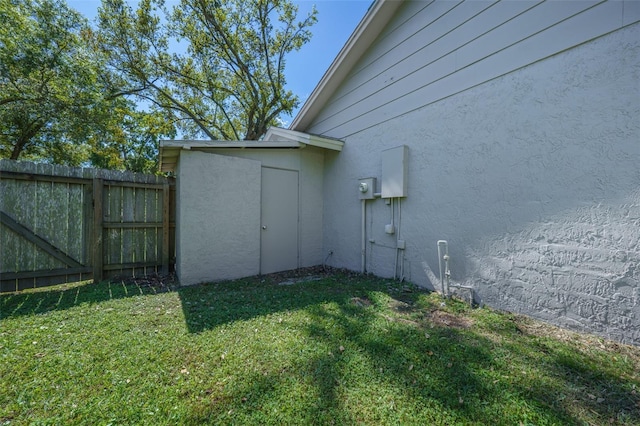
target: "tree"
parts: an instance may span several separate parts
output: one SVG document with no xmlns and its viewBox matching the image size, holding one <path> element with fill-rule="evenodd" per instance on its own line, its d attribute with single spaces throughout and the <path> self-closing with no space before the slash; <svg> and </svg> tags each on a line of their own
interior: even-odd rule
<svg viewBox="0 0 640 426">
<path fill-rule="evenodd" d="M 100 167 L 147 172 L 156 172 L 158 143 L 160 137 L 175 137 L 175 129 L 162 111 L 152 109 L 144 112 L 137 111 L 135 102 L 125 97 L 113 83 L 118 79 L 110 73 L 103 57 L 92 48 L 93 33 L 85 19 L 67 6 L 64 0 L 0 0 L 0 18 L 4 24 L 0 28 L 0 158 L 23 159 L 71 165 L 91 164 Z"/>
<path fill-rule="evenodd" d="M 211 139 L 236 140 L 258 140 L 282 113 L 290 113 L 300 103 L 296 95 L 286 89 L 284 71 L 287 54 L 300 48 L 311 36 L 309 29 L 316 21 L 316 10 L 302 20 L 297 22 L 297 7 L 287 0 L 183 0 L 169 12 L 160 0 L 141 0 L 135 13 L 123 0 L 104 0 L 99 13 L 99 30 L 95 45 L 108 57 L 108 65 L 117 77 L 111 84 L 121 89 L 120 94 L 135 96 L 163 109 L 174 121 L 185 135 L 195 137 L 203 135 Z"/>
<path fill-rule="evenodd" d="M 102 103 L 97 72 L 90 54 L 82 40 L 82 32 L 88 30 L 86 20 L 59 0 L 0 0 L 0 20 L 4 23 L 0 28 L 0 156 L 10 158 L 47 159 L 53 162 L 76 164 L 86 157 L 86 146 L 82 146 L 97 116 L 108 113 Z"/>
<path fill-rule="evenodd" d="M 175 129 L 162 111 L 136 111 L 133 102 L 122 97 L 118 97 L 111 111 L 111 120 L 103 124 L 102 128 L 95 133 L 95 139 L 91 143 L 90 161 L 93 166 L 108 169 L 126 170 L 143 173 L 158 173 L 158 146 L 161 138 L 175 138 Z"/>
</svg>

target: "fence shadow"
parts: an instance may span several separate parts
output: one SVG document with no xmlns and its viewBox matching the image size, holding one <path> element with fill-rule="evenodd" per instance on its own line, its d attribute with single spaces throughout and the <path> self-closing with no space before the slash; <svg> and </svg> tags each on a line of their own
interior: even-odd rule
<svg viewBox="0 0 640 426">
<path fill-rule="evenodd" d="M 169 291 L 169 287 L 165 285 L 152 285 L 148 283 L 141 283 L 135 280 L 118 280 L 95 283 L 85 282 L 61 285 L 50 288 L 11 293 L 0 293 L 0 319 L 41 314 L 46 312 L 69 309 L 86 303 L 95 304 L 110 300 L 119 299 L 136 296 L 154 294 Z"/>
<path fill-rule="evenodd" d="M 433 312 L 445 315 L 440 308 L 410 303 L 419 295 L 404 293 L 397 282 L 363 279 L 362 275 L 332 271 L 318 280 L 316 276 L 269 276 L 173 289 L 125 281 L 57 287 L 52 289 L 0 295 L 0 319 L 32 315 L 119 299 L 171 291 L 179 298 L 190 340 L 215 338 L 209 334 L 195 335 L 228 324 L 304 308 L 309 321 L 299 325 L 299 332 L 311 341 L 316 349 L 283 359 L 283 365 L 261 371 L 246 370 L 247 377 L 216 397 L 242 402 L 233 406 L 220 400 L 195 402 L 191 415 L 183 424 L 223 423 L 231 406 L 247 423 L 260 424 L 266 418 L 275 421 L 268 409 L 280 406 L 285 399 L 297 398 L 301 412 L 296 414 L 303 424 L 352 424 L 360 422 L 361 411 L 348 403 L 372 403 L 393 405 L 382 411 L 388 418 L 377 419 L 380 424 L 397 422 L 402 409 L 411 419 L 442 412 L 442 416 L 422 424 L 491 424 L 505 412 L 504 405 L 510 404 L 512 417 L 496 424 L 517 424 L 522 417 L 513 407 L 526 407 L 533 424 L 579 424 L 575 406 L 602 419 L 614 419 L 617 410 L 636 413 L 637 398 L 628 395 L 632 380 L 615 375 L 599 364 L 599 358 L 588 353 L 577 357 L 569 356 L 568 349 L 520 331 L 515 322 L 501 321 L 491 336 L 454 322 L 453 317 L 435 316 Z M 504 366 L 506 362 L 527 365 L 541 364 L 541 381 L 533 381 L 520 377 L 504 377 L 499 374 L 519 372 Z M 559 401 L 559 389 L 584 389 L 585 396 Z M 308 387 L 309 391 L 297 395 L 283 394 L 293 381 Z M 378 398 L 387 394 L 389 399 L 370 401 L 367 396 Z M 607 390 L 601 402 L 597 390 Z M 351 401 L 345 401 L 346 392 L 353 392 Z M 388 316 L 390 307 L 396 311 L 397 317 Z M 358 374 L 371 378 L 364 384 Z M 216 388 L 209 382 L 207 389 Z M 510 343 L 515 332 L 515 343 Z"/>
</svg>

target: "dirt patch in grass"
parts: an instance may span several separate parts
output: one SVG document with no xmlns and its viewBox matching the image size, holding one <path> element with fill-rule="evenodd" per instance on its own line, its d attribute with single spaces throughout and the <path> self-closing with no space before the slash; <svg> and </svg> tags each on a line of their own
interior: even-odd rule
<svg viewBox="0 0 640 426">
<path fill-rule="evenodd" d="M 354 297 L 352 298 L 351 299 L 351 303 L 357 306 L 362 307 L 366 307 L 371 306 L 372 302 L 366 297 Z"/>
<path fill-rule="evenodd" d="M 396 312 L 401 313 L 407 313 L 413 311 L 413 308 L 411 304 L 407 302 L 393 298 L 389 303 L 389 308 Z"/>
<path fill-rule="evenodd" d="M 320 266 L 309 267 L 263 275 L 259 276 L 262 280 L 280 284 L 288 282 L 303 282 L 306 280 L 326 278 L 335 274 L 336 270 L 332 268 L 320 265 Z"/>
<path fill-rule="evenodd" d="M 447 327 L 461 329 L 468 329 L 474 324 L 473 320 L 460 314 L 456 315 L 440 310 L 432 311 L 428 317 L 428 318 L 434 325 L 442 327 Z"/>
<path fill-rule="evenodd" d="M 390 309 L 401 316 L 408 316 L 414 319 L 418 319 L 420 323 L 433 327 L 451 328 L 460 329 L 468 329 L 474 325 L 474 321 L 467 315 L 463 313 L 452 313 L 445 310 L 434 307 L 430 309 L 420 308 L 410 301 L 405 301 L 394 298 L 388 304 Z M 406 321 L 417 324 L 416 321 L 399 318 L 398 321 Z"/>
</svg>

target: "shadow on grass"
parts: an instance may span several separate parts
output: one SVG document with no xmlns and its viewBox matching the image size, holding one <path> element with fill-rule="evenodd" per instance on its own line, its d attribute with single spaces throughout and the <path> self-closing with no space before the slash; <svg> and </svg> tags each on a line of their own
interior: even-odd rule
<svg viewBox="0 0 640 426">
<path fill-rule="evenodd" d="M 21 292 L 0 294 L 0 319 L 40 314 L 56 310 L 65 310 L 85 303 L 94 304 L 110 300 L 157 293 L 167 291 L 167 287 L 156 287 L 148 285 L 141 285 L 134 283 L 126 283 L 122 281 L 90 283 L 83 282 L 81 283 L 65 284 L 45 289 L 29 290 Z"/>
<path fill-rule="evenodd" d="M 550 387 L 542 383 L 531 383 L 526 386 L 527 393 L 535 400 L 542 401 L 554 410 L 567 412 L 574 416 L 582 416 L 588 412 L 593 424 L 640 424 L 640 395 L 637 390 L 640 386 L 640 379 L 638 375 L 640 364 L 635 364 L 635 380 L 627 375 L 628 371 L 619 368 L 618 359 L 621 355 L 598 350 L 593 341 L 593 348 L 583 348 L 578 350 L 574 347 L 564 345 L 552 340 L 544 341 L 534 336 L 530 336 L 530 344 L 526 346 L 507 345 L 512 352 L 528 363 L 538 362 L 548 375 L 561 383 L 563 388 L 574 390 L 571 394 L 560 392 L 550 392 Z"/>
<path fill-rule="evenodd" d="M 250 379 L 224 396 L 231 403 L 200 406 L 186 423 L 195 424 L 230 422 L 270 424 L 294 421 L 307 424 L 382 424 L 399 423 L 448 424 L 583 424 L 594 421 L 633 424 L 637 401 L 630 397 L 631 382 L 607 371 L 596 358 L 581 355 L 576 363 L 590 366 L 584 371 L 565 359 L 559 349 L 535 354 L 537 338 L 521 334 L 513 323 L 504 319 L 504 330 L 497 330 L 497 340 L 471 328 L 445 326 L 411 319 L 411 304 L 399 303 L 409 307 L 400 320 L 388 317 L 383 306 L 374 300 L 368 307 L 357 302 L 373 300 L 376 291 L 392 296 L 396 299 L 407 296 L 389 287 L 393 283 L 338 275 L 321 281 L 286 287 L 260 278 L 179 289 L 189 331 L 198 333 L 235 321 L 242 321 L 279 312 L 304 309 L 311 320 L 304 327 L 304 334 L 327 350 L 296 358 L 283 370 L 260 373 L 246 372 Z M 612 392 L 612 397 L 601 401 L 588 390 L 595 388 Z M 291 394 L 290 382 L 300 384 L 307 390 L 298 394 Z M 523 370 L 534 370 L 540 364 L 539 376 L 527 377 Z M 625 393 L 629 401 L 619 404 L 614 399 Z M 287 412 L 295 407 L 295 414 Z"/>
<path fill-rule="evenodd" d="M 368 291 L 369 287 L 360 275 L 347 273 L 337 273 L 326 277 L 322 280 L 305 281 L 302 277 L 300 282 L 293 284 L 282 284 L 282 282 L 291 282 L 291 279 L 284 279 L 277 275 L 271 276 L 253 277 L 232 281 L 177 288 L 188 330 L 193 333 L 199 333 L 228 323 L 253 319 L 253 318 L 283 311 L 291 311 L 326 302 L 342 302 L 349 294 Z M 335 282 L 340 282 L 342 286 L 334 286 Z"/>
<path fill-rule="evenodd" d="M 241 375 L 229 372 L 229 377 L 237 377 L 233 386 L 218 392 L 209 382 L 202 385 L 212 389 L 211 400 L 190 401 L 190 418 L 180 419 L 183 424 L 490 424 L 632 424 L 639 418 L 637 397 L 631 394 L 633 385 L 638 382 L 637 367 L 625 377 L 609 366 L 601 355 L 585 353 L 575 354 L 571 346 L 521 332 L 514 321 L 505 316 L 495 315 L 495 327 L 455 325 L 445 325 L 431 321 L 427 313 L 441 312 L 437 306 L 419 305 L 420 293 L 405 293 L 391 281 L 338 273 L 320 280 L 284 286 L 270 276 L 177 289 L 188 332 L 198 334 L 229 324 L 289 311 L 304 310 L 308 322 L 297 324 L 298 330 L 313 346 L 308 352 L 289 356 L 280 367 L 258 372 L 247 371 Z M 38 314 L 84 304 L 157 293 L 156 288 L 120 283 L 100 283 L 18 294 L 0 295 L 0 318 Z M 205 334 L 192 337 L 215 338 Z"/>
</svg>

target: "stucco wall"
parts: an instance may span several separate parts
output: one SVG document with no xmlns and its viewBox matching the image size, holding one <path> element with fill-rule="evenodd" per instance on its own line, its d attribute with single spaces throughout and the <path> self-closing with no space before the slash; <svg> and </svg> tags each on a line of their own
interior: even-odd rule
<svg viewBox="0 0 640 426">
<path fill-rule="evenodd" d="M 191 151 L 182 151 L 178 165 L 177 194 L 177 227 L 176 232 L 177 248 L 176 271 L 181 284 L 187 285 L 210 281 L 239 278 L 258 274 L 260 266 L 260 195 L 261 163 L 257 161 Z"/>
<path fill-rule="evenodd" d="M 357 178 L 380 175 L 380 152 L 405 143 L 409 148 L 409 196 L 402 201 L 400 222 L 397 209 L 395 219 L 405 244 L 396 274 L 403 268 L 405 278 L 423 286 L 433 287 L 425 270 L 429 267 L 437 273 L 437 239 L 449 240 L 454 281 L 475 286 L 477 296 L 483 303 L 640 345 L 640 24 L 634 24 L 470 89 L 349 136 L 341 154 L 328 154 L 325 160 L 324 249 L 334 251 L 330 264 L 360 270 L 360 203 L 357 192 Z M 367 253 L 367 271 L 380 275 L 393 276 L 396 236 L 384 234 L 384 225 L 390 222 L 390 207 L 379 199 L 367 204 Z"/>
<path fill-rule="evenodd" d="M 313 147 L 301 149 L 219 149 L 204 151 L 181 151 L 177 175 L 177 271 L 180 282 L 184 285 L 257 275 L 260 271 L 261 169 L 265 167 L 299 171 L 299 199 L 298 222 L 290 225 L 298 228 L 298 267 L 321 265 L 324 259 L 322 250 L 323 178 L 324 151 Z"/>
<path fill-rule="evenodd" d="M 302 149 L 217 149 L 216 154 L 260 161 L 263 166 L 299 171 L 299 209 L 298 213 L 299 219 L 298 229 L 299 241 L 299 267 L 304 267 L 322 264 L 324 259 L 322 250 L 323 216 L 323 187 L 324 149 L 308 146 Z"/>
</svg>

